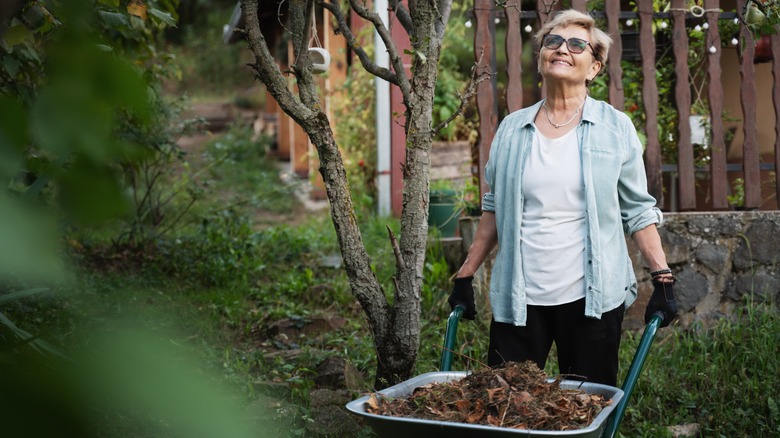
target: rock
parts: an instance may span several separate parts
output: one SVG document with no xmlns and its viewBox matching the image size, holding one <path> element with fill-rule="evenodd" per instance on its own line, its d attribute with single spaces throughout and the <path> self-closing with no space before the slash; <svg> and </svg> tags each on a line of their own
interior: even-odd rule
<svg viewBox="0 0 780 438">
<path fill-rule="evenodd" d="M 736 301 L 742 301 L 745 295 L 751 295 L 758 302 L 777 300 L 780 296 L 780 281 L 777 277 L 764 272 L 759 271 L 752 275 L 749 273 L 737 276 L 729 285 L 726 293 L 726 297 Z"/>
<path fill-rule="evenodd" d="M 666 252 L 666 258 L 669 265 L 675 265 L 685 263 L 690 259 L 690 253 L 692 245 L 691 240 L 678 233 L 663 228 L 658 232 L 661 236 L 664 248 Z"/>
<path fill-rule="evenodd" d="M 729 236 L 733 236 L 743 231 L 745 214 L 737 213 L 727 213 L 714 215 L 710 214 L 706 214 L 689 213 L 687 223 L 688 230 L 691 234 L 704 236 L 707 237 L 716 235 Z"/>
<path fill-rule="evenodd" d="M 314 378 L 314 382 L 317 386 L 338 389 L 346 388 L 352 390 L 360 390 L 365 388 L 364 378 L 361 373 L 353 364 L 338 356 L 330 356 L 317 366 L 317 374 Z"/>
<path fill-rule="evenodd" d="M 697 423 L 691 423 L 687 424 L 671 426 L 667 428 L 674 438 L 683 438 L 696 437 L 700 436 L 701 432 L 701 426 Z"/>
<path fill-rule="evenodd" d="M 704 297 L 708 295 L 710 291 L 710 287 L 706 277 L 692 268 L 686 266 L 680 273 L 676 274 L 678 280 L 674 287 L 674 291 L 677 301 L 680 314 L 681 313 L 693 310 L 696 306 Z"/>
<path fill-rule="evenodd" d="M 716 274 L 721 272 L 725 269 L 728 256 L 728 248 L 722 246 L 709 243 L 702 243 L 696 248 L 695 255 L 696 259 Z"/>
<path fill-rule="evenodd" d="M 774 221 L 757 219 L 747 230 L 734 255 L 734 266 L 741 270 L 752 269 L 754 264 L 772 265 L 778 262 L 777 248 L 780 247 L 780 224 Z"/>
</svg>

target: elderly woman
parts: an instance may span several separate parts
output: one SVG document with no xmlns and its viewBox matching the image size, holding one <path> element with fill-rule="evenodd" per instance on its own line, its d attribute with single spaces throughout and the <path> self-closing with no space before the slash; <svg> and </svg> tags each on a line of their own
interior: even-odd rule
<svg viewBox="0 0 780 438">
<path fill-rule="evenodd" d="M 588 85 L 603 68 L 612 39 L 588 15 L 572 10 L 560 12 L 535 35 L 539 71 L 543 77 L 546 99 L 511 114 L 501 122 L 493 142 L 485 174 L 490 190 L 483 198 L 483 214 L 472 246 L 456 277 L 449 302 L 452 307 L 462 302 L 466 307 L 465 318 L 473 320 L 476 314 L 472 284 L 473 275 L 493 248 L 498 245 L 490 286 L 492 314 L 488 362 L 492 367 L 507 361 L 532 360 L 543 369 L 552 344 L 556 343 L 560 373 L 615 387 L 618 369 L 618 354 L 624 310 L 637 298 L 637 284 L 623 234 L 631 235 L 651 271 L 655 288 L 646 312 L 646 321 L 658 310 L 664 314 L 664 327 L 677 315 L 672 290 L 674 278 L 668 266 L 657 229 L 663 218 L 654 198 L 648 193 L 642 158 L 642 147 L 633 124 L 627 116 L 606 103 L 588 97 Z"/>
</svg>

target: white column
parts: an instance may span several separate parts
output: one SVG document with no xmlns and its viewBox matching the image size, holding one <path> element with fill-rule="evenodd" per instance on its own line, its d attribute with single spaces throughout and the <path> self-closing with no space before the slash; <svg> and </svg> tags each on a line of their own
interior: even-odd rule
<svg viewBox="0 0 780 438">
<path fill-rule="evenodd" d="M 375 77 L 376 91 L 376 128 L 377 150 L 377 165 L 378 179 L 377 183 L 378 195 L 378 215 L 385 216 L 391 214 L 391 166 L 390 162 L 391 152 L 391 137 L 390 133 L 391 123 L 390 98 L 390 85 L 387 81 Z M 375 61 L 378 66 L 389 68 L 389 56 L 386 47 L 379 35 L 375 30 Z M 388 0 L 375 0 L 374 5 L 375 12 L 379 14 L 385 26 L 389 26 Z"/>
</svg>

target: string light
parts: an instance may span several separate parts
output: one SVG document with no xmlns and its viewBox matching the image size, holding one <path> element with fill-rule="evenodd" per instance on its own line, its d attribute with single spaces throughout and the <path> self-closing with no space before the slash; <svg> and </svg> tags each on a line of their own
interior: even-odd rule
<svg viewBox="0 0 780 438">
<path fill-rule="evenodd" d="M 709 28 L 709 24 L 706 22 L 702 24 L 702 26 L 704 29 L 708 29 Z"/>
<path fill-rule="evenodd" d="M 500 18 L 496 17 L 494 20 L 495 25 L 496 24 L 499 24 L 500 22 Z"/>
<path fill-rule="evenodd" d="M 717 51 L 716 47 L 714 46 L 710 46 L 709 51 L 712 54 L 716 53 Z"/>
<path fill-rule="evenodd" d="M 472 22 L 469 20 L 467 20 L 464 24 L 466 28 L 471 28 L 472 26 Z"/>
<path fill-rule="evenodd" d="M 668 26 L 667 22 L 665 21 L 661 21 L 659 25 L 662 29 L 666 29 Z"/>
<path fill-rule="evenodd" d="M 732 38 L 731 43 L 734 47 L 735 46 L 739 43 L 738 42 L 737 38 Z"/>
<path fill-rule="evenodd" d="M 633 26 L 633 20 L 631 19 L 627 19 L 625 24 L 627 25 L 625 26 Z"/>
<path fill-rule="evenodd" d="M 695 31 L 700 32 L 702 31 L 702 27 L 700 25 L 696 25 L 694 29 Z"/>
<path fill-rule="evenodd" d="M 531 25 L 529 24 L 530 25 L 526 25 L 524 29 L 526 33 L 531 33 L 533 29 Z"/>
</svg>

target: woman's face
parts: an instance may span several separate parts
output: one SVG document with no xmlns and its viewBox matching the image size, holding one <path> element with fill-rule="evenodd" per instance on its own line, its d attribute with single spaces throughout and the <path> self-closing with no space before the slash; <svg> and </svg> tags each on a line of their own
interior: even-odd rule
<svg viewBox="0 0 780 438">
<path fill-rule="evenodd" d="M 547 81 L 557 81 L 580 85 L 585 85 L 586 80 L 590 81 L 597 75 L 601 67 L 601 63 L 595 60 L 592 47 L 589 43 L 582 53 L 573 53 L 568 43 L 569 38 L 578 38 L 590 43 L 590 32 L 582 27 L 576 26 L 559 27 L 552 28 L 550 34 L 562 37 L 566 42 L 562 43 L 557 49 L 548 49 L 542 45 L 539 57 L 539 71 Z"/>
</svg>

